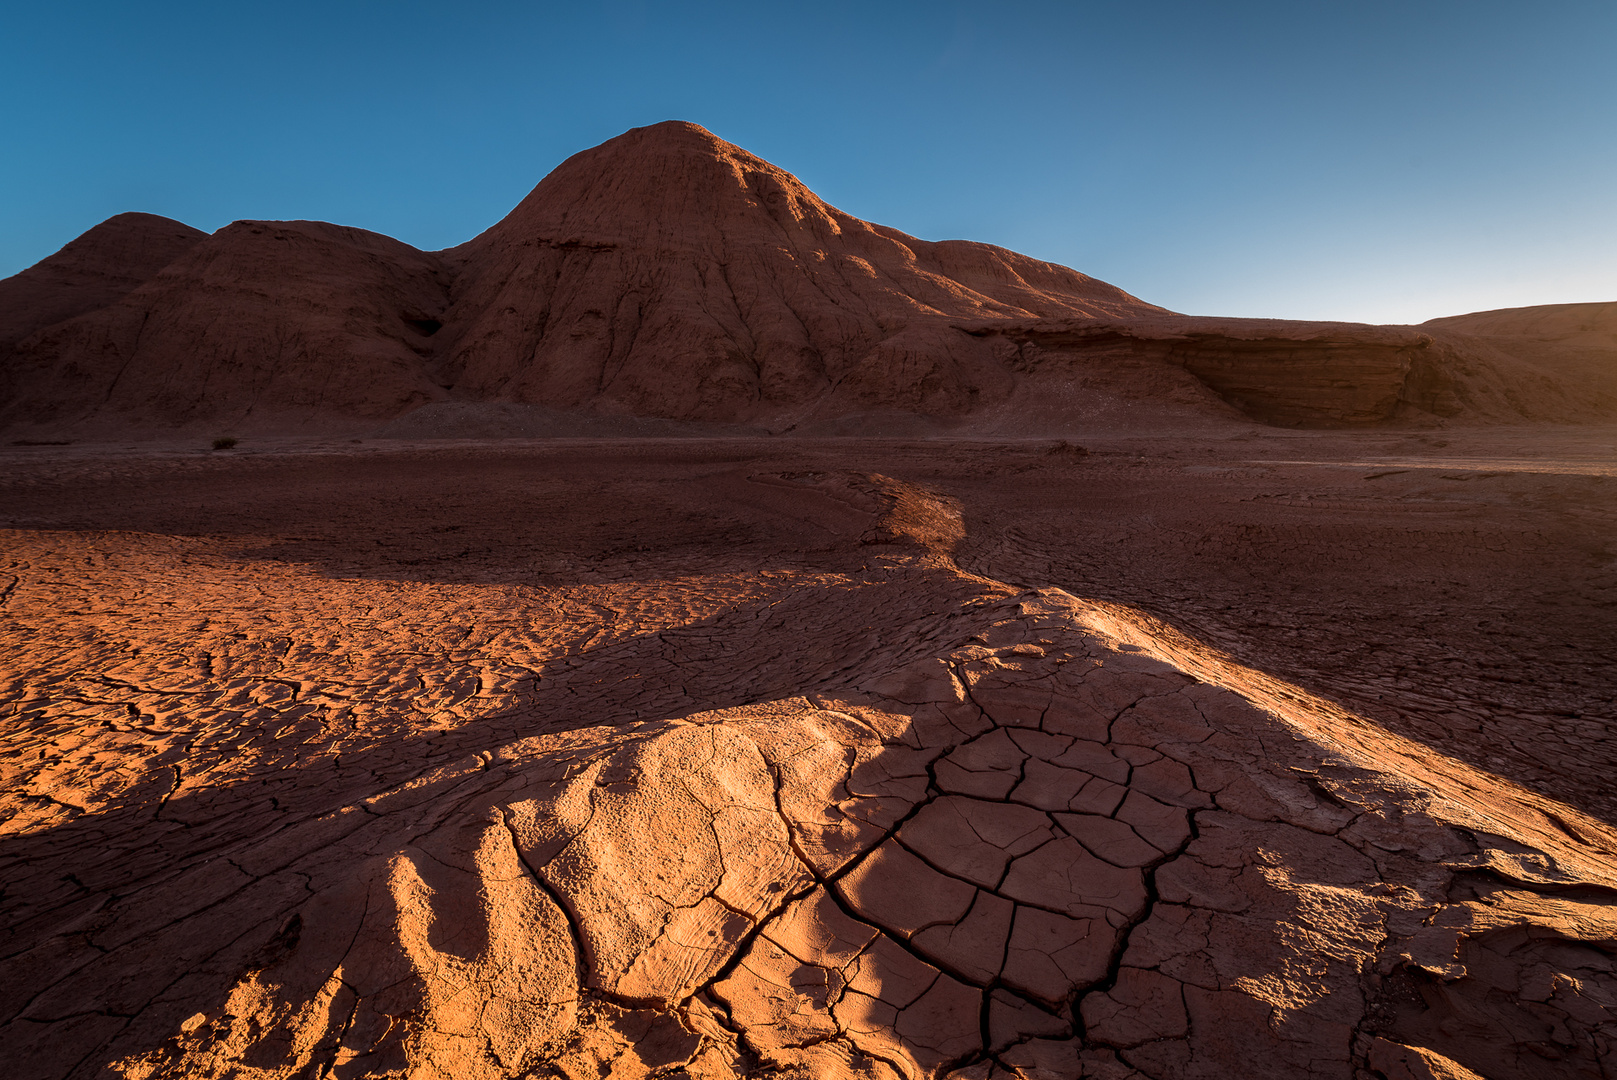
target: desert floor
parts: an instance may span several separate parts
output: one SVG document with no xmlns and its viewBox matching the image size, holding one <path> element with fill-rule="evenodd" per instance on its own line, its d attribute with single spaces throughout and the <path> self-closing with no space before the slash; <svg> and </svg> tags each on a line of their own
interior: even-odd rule
<svg viewBox="0 0 1617 1080">
<path fill-rule="evenodd" d="M 267 1077 L 322 1062 L 337 1076 L 476 1060 L 515 1076 L 541 1059 L 578 1075 L 631 1074 L 625 1047 L 642 1046 L 635 1068 L 738 1069 L 749 1060 L 825 1072 L 819 1046 L 852 1072 L 1080 1068 L 1097 1075 L 1188 1075 L 1222 1051 L 1195 1044 L 1196 1007 L 1143 1037 L 1114 1018 L 1150 997 L 1119 972 L 1119 958 L 1167 895 L 1151 874 L 1202 840 L 1159 840 L 1145 866 L 1139 909 L 1121 907 L 1095 973 L 1046 984 L 959 959 L 857 895 L 848 857 L 828 855 L 776 890 L 799 905 L 826 894 L 965 986 L 981 1028 L 951 1043 L 947 1002 L 907 1028 L 902 1000 L 884 1021 L 826 1020 L 819 1040 L 756 1037 L 728 954 L 662 984 L 591 936 L 585 887 L 551 881 L 533 904 L 566 907 L 585 995 L 557 973 L 551 1029 L 511 1033 L 513 1022 L 469 1019 L 449 1050 L 379 1006 L 367 1035 L 353 977 L 334 990 L 243 989 L 242 972 L 270 970 L 310 925 L 321 872 L 297 866 L 325 850 L 351 861 L 385 857 L 388 841 L 353 847 L 323 823 L 406 790 L 460 783 L 443 771 L 523 759 L 510 746 L 588 746 L 729 710 L 753 723 L 772 702 L 852 702 L 875 674 L 1004 644 L 1032 662 L 1067 645 L 1036 623 L 1008 646 L 991 631 L 1051 589 L 1132 628 L 1106 639 L 1157 655 L 1195 655 L 1390 737 L 1409 754 L 1526 800 L 1598 865 L 1617 796 L 1617 429 L 1495 429 L 1473 431 L 1332 433 L 1244 429 L 1224 436 L 1112 435 L 1068 443 L 862 440 L 247 441 L 231 451 L 163 444 L 0 447 L 0 864 L 6 1037 L 31 1075 L 214 1073 L 252 1059 Z M 1469 1035 L 1431 1034 L 1367 990 L 1333 1042 L 1348 1070 L 1421 1045 L 1465 1063 Z M 444 993 L 427 989 L 411 1008 L 448 1032 Z M 441 908 L 432 946 L 475 966 L 490 944 L 444 945 Z M 725 908 L 751 928 L 770 910 L 732 897 Z M 1595 1062 L 1610 1033 L 1556 1052 Z M 286 1019 L 323 993 L 333 1020 Z M 1109 1011 L 1084 1005 L 1085 986 L 1124 1002 Z M 265 1058 L 261 1039 L 278 1022 L 287 1048 Z M 297 832 L 274 857 L 242 854 Z M 531 870 L 544 856 L 511 825 Z M 735 948 L 762 941 L 720 927 Z M 1180 815 L 1224 811 L 1185 800 Z M 1508 1075 L 1537 1075 L 1529 1054 Z M 261 1031 L 235 1023 L 257 1007 Z"/>
</svg>

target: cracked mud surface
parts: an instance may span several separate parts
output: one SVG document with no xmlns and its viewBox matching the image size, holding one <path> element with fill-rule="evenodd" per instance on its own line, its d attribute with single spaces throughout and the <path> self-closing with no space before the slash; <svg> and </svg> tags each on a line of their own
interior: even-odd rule
<svg viewBox="0 0 1617 1080">
<path fill-rule="evenodd" d="M 1614 461 L 1612 435 L 1492 434 L 1487 445 L 1396 436 L 1113 442 L 1090 446 L 760 442 L 412 447 L 294 446 L 236 457 L 68 448 L 6 454 L 0 606 L 4 686 L 0 1041 L 12 1076 L 900 1077 L 1614 1077 L 1617 1067 L 1617 833 L 1613 833 Z"/>
</svg>

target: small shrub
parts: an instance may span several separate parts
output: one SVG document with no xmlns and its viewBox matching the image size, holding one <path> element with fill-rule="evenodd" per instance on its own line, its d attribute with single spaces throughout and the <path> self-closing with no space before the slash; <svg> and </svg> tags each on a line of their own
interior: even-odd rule
<svg viewBox="0 0 1617 1080">
<path fill-rule="evenodd" d="M 238 439 L 231 437 L 221 437 L 213 440 L 212 447 L 215 450 L 221 450 L 233 448 L 237 445 Z"/>
</svg>

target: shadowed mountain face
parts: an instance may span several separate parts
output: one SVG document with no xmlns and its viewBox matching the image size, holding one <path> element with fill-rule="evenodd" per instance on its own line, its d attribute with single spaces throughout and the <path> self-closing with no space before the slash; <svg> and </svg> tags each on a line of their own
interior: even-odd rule
<svg viewBox="0 0 1617 1080">
<path fill-rule="evenodd" d="M 442 308 L 449 283 L 438 259 L 378 234 L 316 222 L 237 222 L 193 245 L 154 277 L 116 302 L 38 332 L 21 344 L 10 366 L 16 397 L 7 412 L 12 419 L 57 424 L 112 414 L 131 424 L 215 419 L 252 422 L 257 413 L 289 428 L 331 417 L 384 418 L 442 395 L 423 373 L 422 330 L 407 320 L 421 311 Z"/>
<path fill-rule="evenodd" d="M 0 282 L 0 357 L 19 341 L 39 329 L 112 304 L 157 273 L 196 244 L 208 238 L 206 233 L 170 219 L 143 213 L 125 213 L 106 220 L 34 266 Z"/>
<path fill-rule="evenodd" d="M 1550 382 L 1572 389 L 1588 408 L 1608 416 L 1617 415 L 1617 303 L 1584 303 L 1495 310 L 1432 320 L 1422 325 L 1454 341 L 1457 347 L 1467 353 L 1489 358 L 1501 366 L 1516 364 L 1533 372 L 1541 382 Z"/>
<path fill-rule="evenodd" d="M 922 241 L 833 209 L 789 174 L 689 123 L 670 122 L 635 130 L 565 161 L 501 222 L 463 246 L 432 255 L 366 231 L 313 222 L 238 222 L 210 236 L 147 214 L 114 217 L 40 264 L 0 284 L 0 425 L 14 430 L 135 432 L 210 424 L 263 432 L 367 429 L 420 408 L 523 404 L 566 413 L 750 425 L 773 431 L 864 434 L 877 417 L 890 429 L 1060 434 L 1105 417 L 1207 423 L 1246 419 L 1287 426 L 1357 426 L 1395 421 L 1608 419 L 1617 414 L 1617 392 L 1607 359 L 1562 363 L 1556 339 L 1517 349 L 1501 341 L 1540 340 L 1542 327 L 1480 329 L 1443 320 L 1418 328 L 1179 317 L 1083 274 L 984 244 Z"/>
</svg>

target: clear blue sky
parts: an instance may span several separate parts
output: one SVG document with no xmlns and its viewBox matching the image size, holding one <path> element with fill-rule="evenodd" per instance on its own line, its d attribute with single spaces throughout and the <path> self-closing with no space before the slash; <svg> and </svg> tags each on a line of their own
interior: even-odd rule
<svg viewBox="0 0 1617 1080">
<path fill-rule="evenodd" d="M 924 237 L 988 241 L 1081 269 L 1174 310 L 1211 314 L 1404 321 L 1501 306 L 1617 299 L 1617 3 L 1422 0 L 900 4 L 419 3 L 412 0 L 150 3 L 0 1 L 0 276 L 22 269 L 105 217 L 129 209 L 165 214 L 210 231 L 239 218 L 316 218 L 374 229 L 430 250 L 462 242 L 497 220 L 561 159 L 632 127 L 672 118 L 692 120 L 793 172 L 843 210 Z"/>
</svg>

